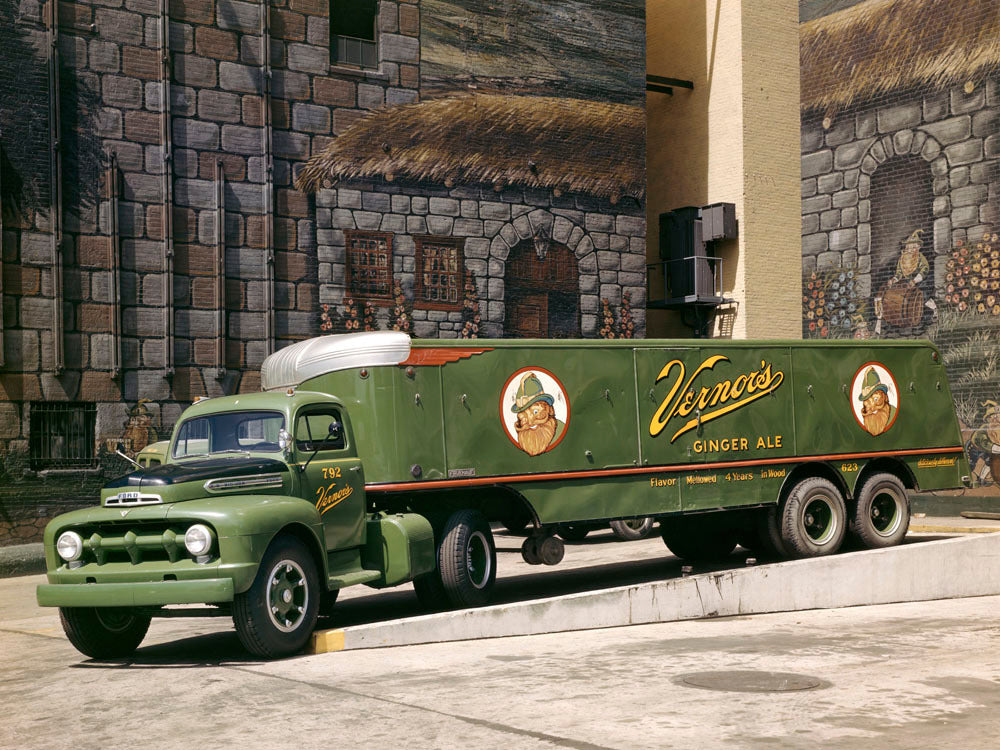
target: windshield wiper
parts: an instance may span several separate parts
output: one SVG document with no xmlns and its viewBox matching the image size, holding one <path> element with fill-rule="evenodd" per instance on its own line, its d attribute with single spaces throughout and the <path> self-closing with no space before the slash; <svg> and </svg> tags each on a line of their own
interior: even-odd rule
<svg viewBox="0 0 1000 750">
<path fill-rule="evenodd" d="M 210 455 L 228 454 L 233 453 L 244 454 L 249 457 L 251 454 L 249 450 L 239 449 L 224 449 L 226 450 L 213 451 Z"/>
</svg>

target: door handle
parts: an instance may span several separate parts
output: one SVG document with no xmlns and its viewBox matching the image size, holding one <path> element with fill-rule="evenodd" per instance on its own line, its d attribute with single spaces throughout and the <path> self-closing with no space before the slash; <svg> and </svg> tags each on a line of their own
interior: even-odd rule
<svg viewBox="0 0 1000 750">
<path fill-rule="evenodd" d="M 361 471 L 362 466 L 354 466 L 349 468 L 349 470 L 355 472 Z"/>
</svg>

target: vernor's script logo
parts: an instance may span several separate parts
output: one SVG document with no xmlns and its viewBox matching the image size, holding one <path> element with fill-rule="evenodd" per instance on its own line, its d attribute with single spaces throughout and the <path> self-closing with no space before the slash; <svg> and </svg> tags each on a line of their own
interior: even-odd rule
<svg viewBox="0 0 1000 750">
<path fill-rule="evenodd" d="M 654 414 L 649 427 L 650 436 L 657 437 L 674 418 L 684 419 L 695 413 L 694 417 L 683 423 L 671 437 L 670 442 L 674 442 L 679 436 L 703 423 L 716 419 L 743 407 L 777 389 L 784 380 L 784 372 L 772 369 L 771 363 L 761 360 L 759 369 L 696 390 L 694 384 L 701 374 L 712 369 L 721 362 L 729 362 L 728 356 L 714 355 L 704 360 L 688 378 L 682 361 L 678 359 L 669 362 L 660 370 L 655 383 L 674 377 L 668 394 Z"/>
</svg>

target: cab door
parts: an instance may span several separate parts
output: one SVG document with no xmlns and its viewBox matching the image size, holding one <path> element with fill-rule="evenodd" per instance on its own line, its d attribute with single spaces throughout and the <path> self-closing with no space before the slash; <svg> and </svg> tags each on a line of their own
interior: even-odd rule
<svg viewBox="0 0 1000 750">
<path fill-rule="evenodd" d="M 329 551 L 359 546 L 364 543 L 365 518 L 364 479 L 362 464 L 350 439 L 349 429 L 339 408 L 330 405 L 303 408 L 296 416 L 294 435 L 297 464 L 305 470 L 300 470 L 300 481 L 304 498 L 314 503 L 324 524 L 326 546 Z"/>
</svg>

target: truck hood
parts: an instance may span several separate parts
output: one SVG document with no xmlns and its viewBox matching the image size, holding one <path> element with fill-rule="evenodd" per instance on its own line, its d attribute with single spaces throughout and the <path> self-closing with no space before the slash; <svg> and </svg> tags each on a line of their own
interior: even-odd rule
<svg viewBox="0 0 1000 750">
<path fill-rule="evenodd" d="M 102 491 L 102 505 L 106 505 L 110 497 L 115 505 L 135 505 L 161 502 L 167 503 L 226 494 L 269 494 L 273 491 L 281 492 L 290 488 L 290 473 L 286 463 L 274 459 L 250 457 L 225 457 L 190 461 L 182 463 L 168 464 L 134 472 L 108 483 Z"/>
</svg>

